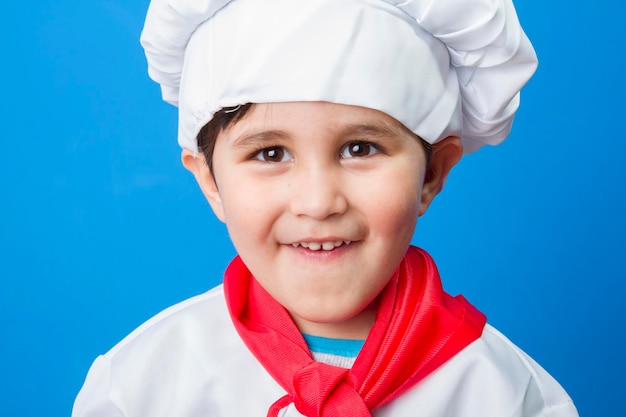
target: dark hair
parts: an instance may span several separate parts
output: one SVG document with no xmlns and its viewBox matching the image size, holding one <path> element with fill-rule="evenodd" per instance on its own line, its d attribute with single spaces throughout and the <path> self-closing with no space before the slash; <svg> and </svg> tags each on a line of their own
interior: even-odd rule
<svg viewBox="0 0 626 417">
<path fill-rule="evenodd" d="M 248 103 L 243 105 L 223 108 L 214 114 L 212 119 L 200 130 L 197 136 L 197 142 L 199 150 L 203 153 L 211 174 L 213 175 L 213 164 L 212 159 L 217 138 L 220 133 L 231 125 L 242 119 L 252 107 L 252 103 Z"/>
<path fill-rule="evenodd" d="M 214 114 L 213 118 L 201 129 L 197 136 L 198 149 L 203 153 L 209 169 L 213 176 L 213 164 L 212 160 L 215 144 L 219 133 L 241 120 L 248 112 L 252 107 L 254 103 L 247 103 L 239 106 L 229 107 L 223 108 Z M 429 167 L 432 153 L 432 145 L 410 131 L 411 130 L 405 129 L 418 138 L 422 144 L 424 148 L 426 156 L 426 166 Z M 427 177 L 430 170 L 427 167 Z"/>
</svg>

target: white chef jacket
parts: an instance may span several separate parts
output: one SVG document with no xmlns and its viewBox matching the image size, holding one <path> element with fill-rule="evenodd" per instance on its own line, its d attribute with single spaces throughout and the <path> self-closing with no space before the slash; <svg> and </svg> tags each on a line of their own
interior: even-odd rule
<svg viewBox="0 0 626 417">
<path fill-rule="evenodd" d="M 266 416 L 269 407 L 286 393 L 272 378 L 246 347 L 235 330 L 227 309 L 222 285 L 204 294 L 191 298 L 163 311 L 139 327 L 108 352 L 95 360 L 74 405 L 72 417 L 240 417 Z M 393 401 L 372 411 L 372 417 L 573 417 L 579 416 L 571 399 L 556 381 L 534 361 L 494 328 L 487 324 L 482 335 L 434 372 Z M 279 413 L 280 417 L 302 417 L 291 403 Z"/>
</svg>

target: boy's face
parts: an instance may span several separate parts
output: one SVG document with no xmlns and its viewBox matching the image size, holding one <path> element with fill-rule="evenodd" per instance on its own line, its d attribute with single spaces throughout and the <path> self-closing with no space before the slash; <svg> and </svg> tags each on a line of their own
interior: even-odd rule
<svg viewBox="0 0 626 417">
<path fill-rule="evenodd" d="M 287 309 L 302 332 L 325 337 L 365 338 L 374 320 L 376 311 L 370 305 L 388 282 L 408 248 L 419 215 L 424 212 L 438 190 L 423 191 L 426 166 L 425 152 L 420 141 L 391 117 L 379 111 L 358 107 L 318 102 L 257 104 L 238 122 L 218 135 L 213 156 L 214 181 L 205 163 L 191 165 L 189 154 L 185 165 L 193 171 L 217 216 L 226 224 L 233 243 L 245 263 L 262 286 Z"/>
</svg>

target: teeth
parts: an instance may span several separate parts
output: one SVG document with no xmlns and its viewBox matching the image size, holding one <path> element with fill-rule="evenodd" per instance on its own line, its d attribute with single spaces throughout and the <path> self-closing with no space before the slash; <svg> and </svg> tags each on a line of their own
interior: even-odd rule
<svg viewBox="0 0 626 417">
<path fill-rule="evenodd" d="M 308 243 L 308 249 L 313 251 L 317 251 L 321 249 L 322 247 L 322 245 L 318 243 L 314 242 L 310 242 L 312 243 Z M 303 245 L 304 247 L 304 244 Z"/>
<path fill-rule="evenodd" d="M 329 241 L 321 243 L 315 242 L 305 242 L 291 243 L 294 248 L 301 246 L 308 249 L 313 251 L 317 251 L 321 250 L 328 251 L 333 250 L 333 249 L 343 245 L 349 245 L 352 241 Z"/>
</svg>

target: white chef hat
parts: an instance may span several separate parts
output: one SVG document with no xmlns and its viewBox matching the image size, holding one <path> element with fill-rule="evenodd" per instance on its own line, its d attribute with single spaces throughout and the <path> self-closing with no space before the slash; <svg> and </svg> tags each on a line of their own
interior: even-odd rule
<svg viewBox="0 0 626 417">
<path fill-rule="evenodd" d="M 148 62 L 150 76 L 161 85 L 164 100 L 179 107 L 179 143 L 183 147 L 197 152 L 196 135 L 220 108 L 249 103 L 308 101 L 325 101 L 366 107 L 382 111 L 398 120 L 427 142 L 434 143 L 450 135 L 461 136 L 466 153 L 488 144 L 498 144 L 508 135 L 519 101 L 519 91 L 533 73 L 537 64 L 533 48 L 520 26 L 511 0 L 151 0 L 141 38 Z"/>
</svg>

